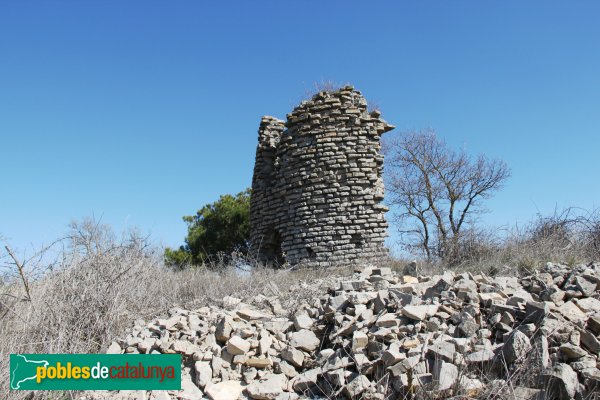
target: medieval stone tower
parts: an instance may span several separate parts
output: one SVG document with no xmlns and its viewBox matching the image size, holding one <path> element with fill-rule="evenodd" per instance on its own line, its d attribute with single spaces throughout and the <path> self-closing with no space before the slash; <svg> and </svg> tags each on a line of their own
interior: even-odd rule
<svg viewBox="0 0 600 400">
<path fill-rule="evenodd" d="M 252 246 L 262 262 L 271 262 L 297 264 L 301 262 L 311 266 L 326 266 L 333 262 L 346 263 L 358 259 L 385 254 L 384 241 L 387 234 L 387 223 L 384 216 L 387 209 L 381 202 L 384 196 L 384 187 L 382 178 L 383 156 L 380 151 L 380 135 L 395 128 L 381 119 L 379 111 L 368 112 L 365 97 L 350 85 L 334 92 L 319 91 L 310 101 L 304 101 L 289 114 L 286 122 L 266 115 L 261 119 L 252 187 L 250 224 Z"/>
</svg>

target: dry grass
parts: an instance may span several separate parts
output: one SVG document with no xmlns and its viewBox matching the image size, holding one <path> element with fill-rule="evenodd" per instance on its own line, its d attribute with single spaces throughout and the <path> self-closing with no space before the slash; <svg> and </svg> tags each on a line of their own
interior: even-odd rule
<svg viewBox="0 0 600 400">
<path fill-rule="evenodd" d="M 335 275 L 348 273 L 348 269 L 328 270 L 274 270 L 255 266 L 248 272 L 230 265 L 221 269 L 193 268 L 177 271 L 164 267 L 161 249 L 149 245 L 147 240 L 134 232 L 117 239 L 107 226 L 89 220 L 73 225 L 71 234 L 28 260 L 24 262 L 31 296 L 29 300 L 13 260 L 5 254 L 0 260 L 4 273 L 0 285 L 0 398 L 25 398 L 28 392 L 8 392 L 9 372 L 8 358 L 9 353 L 91 353 L 104 351 L 114 338 L 123 336 L 136 319 L 147 319 L 166 314 L 168 309 L 177 306 L 193 309 L 197 307 L 221 303 L 223 296 L 232 296 L 251 301 L 257 295 L 269 296 L 278 291 L 280 304 L 290 314 L 314 297 L 320 286 L 327 285 Z M 74 398 L 72 393 L 45 392 L 38 394 L 39 398 Z M 238 260 L 236 264 L 247 264 L 247 260 Z"/>
<path fill-rule="evenodd" d="M 553 262 L 571 266 L 600 260 L 600 210 L 589 211 L 571 208 L 556 212 L 549 216 L 538 216 L 526 225 L 500 229 L 496 228 L 472 228 L 463 233 L 455 258 L 449 260 L 427 259 L 420 258 L 418 263 L 422 274 L 427 275 L 438 274 L 445 270 L 452 270 L 462 272 L 484 273 L 493 276 L 528 275 L 538 270 L 548 262 Z M 406 259 L 396 263 L 400 269 L 406 261 Z M 420 254 L 413 254 L 418 258 Z"/>
</svg>

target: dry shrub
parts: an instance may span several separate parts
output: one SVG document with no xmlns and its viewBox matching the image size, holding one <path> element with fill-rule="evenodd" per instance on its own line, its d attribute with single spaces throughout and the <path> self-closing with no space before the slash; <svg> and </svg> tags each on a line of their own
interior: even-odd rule
<svg viewBox="0 0 600 400">
<path fill-rule="evenodd" d="M 599 226 L 598 213 L 572 208 L 568 208 L 561 211 L 555 211 L 553 215 L 547 216 L 538 215 L 533 221 L 521 229 L 515 228 L 506 239 L 496 258 L 504 265 L 509 265 L 522 273 L 530 273 L 549 261 L 557 262 L 569 265 L 600 259 L 600 250 L 594 246 L 594 238 L 597 238 L 597 231 L 593 231 Z"/>
<path fill-rule="evenodd" d="M 307 99 L 312 98 L 316 94 L 320 92 L 329 92 L 329 93 L 337 91 L 344 87 L 344 86 L 348 84 L 344 84 L 331 80 L 323 80 L 319 81 L 315 81 L 312 88 L 306 91 L 306 95 Z"/>
<path fill-rule="evenodd" d="M 491 228 L 473 227 L 462 233 L 460 240 L 453 249 L 453 257 L 445 260 L 433 259 L 419 261 L 422 271 L 434 274 L 446 269 L 450 269 L 460 272 L 484 273 L 494 276 L 518 274 L 523 275 L 531 274 L 548 262 L 554 262 L 572 266 L 579 263 L 586 263 L 600 259 L 600 210 L 589 211 L 573 208 L 568 208 L 561 211 L 555 211 L 552 215 L 546 216 L 539 215 L 525 226 L 517 226 L 510 228 Z"/>
</svg>

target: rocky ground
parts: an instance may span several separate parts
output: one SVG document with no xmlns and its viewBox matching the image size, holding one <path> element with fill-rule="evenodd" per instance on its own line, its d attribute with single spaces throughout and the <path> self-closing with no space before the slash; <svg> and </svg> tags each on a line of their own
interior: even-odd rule
<svg viewBox="0 0 600 400">
<path fill-rule="evenodd" d="M 418 276 L 413 266 L 407 266 L 400 275 L 388 268 L 362 267 L 348 278 L 330 278 L 314 283 L 323 287 L 322 293 L 299 307 L 292 316 L 278 302 L 278 288 L 271 284 L 269 292 L 244 300 L 225 296 L 220 307 L 206 307 L 194 310 L 172 309 L 167 317 L 149 322 L 138 321 L 126 337 L 111 344 L 108 353 L 179 353 L 183 355 L 182 392 L 114 392 L 93 394 L 95 398 L 200 399 L 296 399 L 300 398 L 429 399 L 441 398 L 532 399 L 600 399 L 600 264 L 579 265 L 573 268 L 550 263 L 534 275 L 523 277 L 495 277 L 447 272 L 438 276 Z"/>
</svg>

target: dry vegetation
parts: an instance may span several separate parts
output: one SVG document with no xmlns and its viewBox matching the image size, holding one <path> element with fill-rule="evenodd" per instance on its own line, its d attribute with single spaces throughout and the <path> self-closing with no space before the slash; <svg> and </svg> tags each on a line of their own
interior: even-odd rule
<svg viewBox="0 0 600 400">
<path fill-rule="evenodd" d="M 423 275 L 432 275 L 448 268 L 457 272 L 482 272 L 491 276 L 528 275 L 539 269 L 547 262 L 554 262 L 572 266 L 577 264 L 600 260 L 600 210 L 589 211 L 573 208 L 569 208 L 561 211 L 557 211 L 551 216 L 539 216 L 525 225 L 511 228 L 470 228 L 463 233 L 456 258 L 444 261 L 433 258 L 429 260 L 419 258 L 419 253 L 411 257 L 409 251 L 403 258 L 390 260 L 390 265 L 399 272 L 412 259 L 418 260 L 419 270 Z"/>
<path fill-rule="evenodd" d="M 578 263 L 600 260 L 600 212 L 569 208 L 547 216 L 539 215 L 532 221 L 524 226 L 505 230 L 489 229 L 471 229 L 464 234 L 457 257 L 445 265 L 456 270 L 477 270 L 493 275 L 529 274 L 547 262 L 556 262 L 572 266 Z"/>
<path fill-rule="evenodd" d="M 252 261 L 239 259 L 229 266 L 214 265 L 210 268 L 191 268 L 176 271 L 165 268 L 162 259 L 162 250 L 134 231 L 117 238 L 106 226 L 90 220 L 72 224 L 70 234 L 26 260 L 19 260 L 19 254 L 5 252 L 0 258 L 0 265 L 3 269 L 0 281 L 0 394 L 8 394 L 8 353 L 86 353 L 103 351 L 114 338 L 121 336 L 135 319 L 146 319 L 165 314 L 171 307 L 180 306 L 189 309 L 219 303 L 223 297 L 229 295 L 245 299 L 277 288 L 281 293 L 280 298 L 283 307 L 293 313 L 296 308 L 319 292 L 318 282 L 327 285 L 327 277 L 346 274 L 349 269 L 321 270 L 275 270 L 258 267 Z M 421 273 L 428 274 L 444 268 L 454 268 L 459 271 L 476 270 L 499 275 L 531 272 L 547 261 L 555 261 L 573 265 L 577 263 L 600 259 L 600 220 L 597 213 L 578 213 L 570 209 L 550 217 L 540 217 L 525 228 L 514 231 L 501 241 L 494 235 L 473 231 L 466 235 L 461 259 L 453 265 L 430 262 L 421 262 Z M 529 377 L 525 370 L 507 372 L 510 381 Z M 72 398 L 71 393 L 45 393 L 46 398 Z M 406 261 L 379 260 L 389 266 L 403 267 Z M 412 398 L 427 398 L 426 392 Z M 244 266 L 253 265 L 250 272 L 244 270 Z M 13 392 L 10 398 L 19 398 Z"/>
<path fill-rule="evenodd" d="M 307 270 L 287 271 L 257 268 L 248 273 L 235 266 L 224 268 L 191 268 L 181 271 L 164 268 L 161 249 L 149 245 L 148 239 L 131 232 L 117 239 L 109 228 L 87 219 L 82 223 L 72 225 L 71 235 L 57 242 L 25 261 L 17 260 L 18 265 L 24 264 L 24 281 L 15 262 L 7 253 L 1 259 L 5 274 L 0 284 L 0 398 L 8 395 L 9 370 L 8 357 L 9 353 L 87 353 L 103 351 L 113 339 L 121 335 L 137 319 L 146 319 L 165 314 L 171 307 L 180 306 L 189 309 L 219 303 L 225 295 L 246 298 L 277 288 L 281 291 L 281 305 L 292 312 L 319 289 L 313 283 L 326 276 L 323 271 Z M 69 394 L 44 393 L 47 398 L 63 398 Z M 342 269 L 335 271 L 327 271 L 327 276 L 346 272 Z M 248 260 L 238 259 L 234 265 L 248 264 Z M 10 398 L 19 398 L 13 391 Z"/>
</svg>

